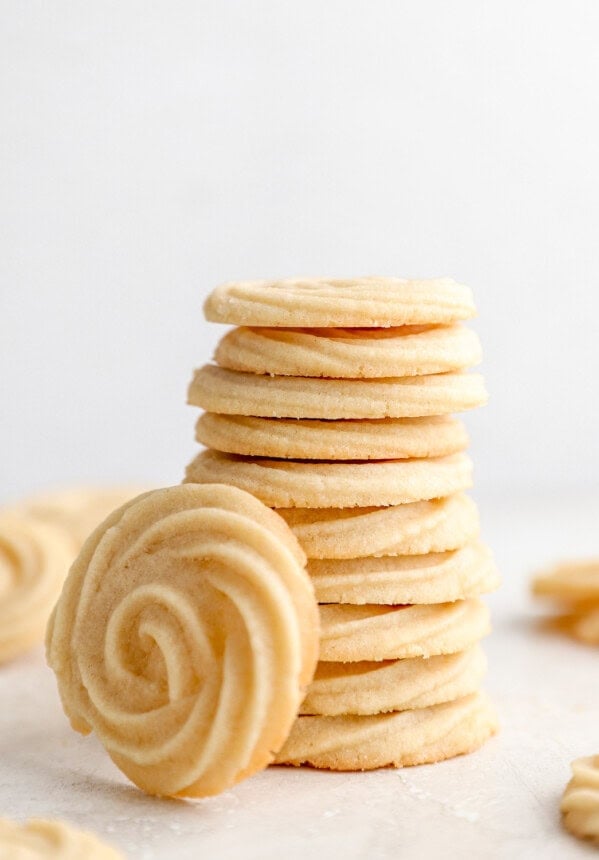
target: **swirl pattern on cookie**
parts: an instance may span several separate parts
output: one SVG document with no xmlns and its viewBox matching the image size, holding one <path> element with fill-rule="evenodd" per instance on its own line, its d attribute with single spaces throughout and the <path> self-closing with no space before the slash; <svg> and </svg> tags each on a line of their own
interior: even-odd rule
<svg viewBox="0 0 599 860">
<path fill-rule="evenodd" d="M 268 506 L 276 508 L 335 508 L 378 505 L 395 505 L 445 496 L 469 488 L 472 482 L 472 463 L 465 454 L 457 454 L 446 457 L 415 460 L 369 461 L 354 463 L 324 462 L 314 461 L 310 462 L 247 458 L 208 450 L 200 453 L 187 468 L 185 481 L 199 484 L 219 482 L 230 484 L 253 494 Z"/>
<path fill-rule="evenodd" d="M 468 444 L 468 435 L 463 424 L 451 416 L 433 416 L 428 418 L 341 420 L 284 419 L 203 413 L 196 423 L 196 439 L 207 447 L 227 453 L 289 459 L 353 460 L 357 459 L 380 460 L 444 456 L 464 450 Z"/>
<path fill-rule="evenodd" d="M 95 732 L 117 765 L 137 785 L 153 795 L 207 796 L 225 789 L 269 763 L 285 739 L 314 670 L 318 648 L 318 613 L 311 583 L 303 567 L 305 556 L 284 521 L 254 498 L 232 487 L 186 485 L 156 491 L 139 497 L 110 516 L 86 542 L 69 575 L 49 628 L 47 639 L 48 662 L 56 673 L 63 705 L 74 729 L 84 733 Z"/>
<path fill-rule="evenodd" d="M 335 604 L 320 605 L 321 636 L 320 645 L 320 660 L 324 662 L 356 662 L 436 656 L 465 650 L 490 632 L 488 608 L 479 600 L 471 599 L 444 604 L 396 606 Z"/>
<path fill-rule="evenodd" d="M 482 376 L 476 373 L 454 372 L 424 376 L 396 377 L 377 380 L 365 379 L 320 379 L 284 376 L 264 376 L 221 368 L 214 365 L 206 365 L 196 371 L 188 390 L 188 403 L 214 413 L 277 418 L 340 419 L 369 419 L 423 417 L 448 414 L 468 410 L 486 404 L 487 394 Z"/>
<path fill-rule="evenodd" d="M 334 716 L 348 714 L 363 715 L 422 708 L 454 700 L 476 691 L 486 671 L 486 659 L 481 648 L 477 645 L 465 651 L 449 655 L 376 662 L 340 663 L 319 663 L 314 679 L 309 687 L 300 711 L 304 715 L 323 715 Z"/>
<path fill-rule="evenodd" d="M 72 544 L 68 536 L 63 531 L 46 523 L 3 512 L 0 516 L 0 663 L 11 659 L 34 645 L 43 641 L 47 620 L 59 595 L 74 555 Z"/>
<path fill-rule="evenodd" d="M 286 743 L 276 757 L 276 763 L 297 765 L 308 764 L 318 768 L 337 770 L 367 770 L 390 765 L 398 767 L 436 762 L 473 751 L 481 746 L 497 729 L 496 715 L 486 697 L 480 693 L 475 693 L 454 701 L 419 709 L 373 715 L 335 716 L 299 716 Z"/>
<path fill-rule="evenodd" d="M 376 604 L 384 605 L 445 603 L 479 596 L 494 590 L 499 584 L 499 576 L 490 549 L 480 541 L 474 541 L 460 549 L 446 552 L 411 556 L 374 557 L 342 560 L 316 559 L 309 561 L 307 569 L 311 577 L 319 603 Z"/>
<path fill-rule="evenodd" d="M 599 755 L 575 760 L 572 764 L 573 775 L 564 792 L 561 804 L 564 826 L 573 834 L 579 838 L 591 840 L 599 844 Z"/>
<path fill-rule="evenodd" d="M 475 316 L 474 300 L 470 289 L 448 278 L 417 280 L 388 277 L 363 277 L 354 279 L 297 278 L 275 281 L 243 281 L 226 283 L 214 289 L 204 304 L 204 313 L 207 320 L 238 325 L 292 327 L 381 327 L 417 324 L 446 324 Z"/>
<path fill-rule="evenodd" d="M 353 328 L 305 329 L 257 328 L 240 327 L 232 330 L 219 342 L 214 358 L 219 366 L 232 370 L 287 376 L 346 378 L 363 378 L 398 377 L 432 374 L 464 369 L 478 364 L 482 358 L 480 342 L 475 332 L 461 325 L 431 327 L 422 326 L 376 329 Z"/>
<path fill-rule="evenodd" d="M 75 829 L 61 821 L 33 819 L 24 824 L 20 824 L 0 818 L 0 857 L 15 860 L 123 860 L 123 856 L 113 848 L 103 843 L 93 834 Z"/>
<path fill-rule="evenodd" d="M 577 603 L 587 601 L 599 601 L 599 559 L 594 559 L 564 562 L 537 576 L 533 582 L 533 591 L 536 595 L 553 598 L 565 602 Z"/>
<path fill-rule="evenodd" d="M 461 492 L 450 496 L 423 501 L 384 507 L 321 509 L 301 508 L 279 509 L 280 513 L 292 529 L 309 559 L 354 559 L 371 557 L 435 553 L 460 548 L 479 534 L 478 510 L 473 500 Z"/>
</svg>

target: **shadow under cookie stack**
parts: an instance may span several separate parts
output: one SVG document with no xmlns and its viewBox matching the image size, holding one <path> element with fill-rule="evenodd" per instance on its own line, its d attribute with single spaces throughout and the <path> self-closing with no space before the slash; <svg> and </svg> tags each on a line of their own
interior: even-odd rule
<svg viewBox="0 0 599 860">
<path fill-rule="evenodd" d="M 469 441 L 464 426 L 452 414 L 484 405 L 487 396 L 481 375 L 464 371 L 481 360 L 477 335 L 461 323 L 476 314 L 470 290 L 450 280 L 410 281 L 393 278 L 361 278 L 352 280 L 320 279 L 231 283 L 215 289 L 204 306 L 207 320 L 235 325 L 218 344 L 215 362 L 196 371 L 189 390 L 189 403 L 206 410 L 197 421 L 196 439 L 207 447 L 187 468 L 186 482 L 231 484 L 250 492 L 283 516 L 303 546 L 320 608 L 320 662 L 288 740 L 275 759 L 280 763 L 348 770 L 435 762 L 477 749 L 497 728 L 493 709 L 479 689 L 486 663 L 478 641 L 489 632 L 489 613 L 479 597 L 497 586 L 498 578 L 490 551 L 480 540 L 477 506 L 464 492 L 471 486 L 471 463 L 464 451 Z"/>
</svg>

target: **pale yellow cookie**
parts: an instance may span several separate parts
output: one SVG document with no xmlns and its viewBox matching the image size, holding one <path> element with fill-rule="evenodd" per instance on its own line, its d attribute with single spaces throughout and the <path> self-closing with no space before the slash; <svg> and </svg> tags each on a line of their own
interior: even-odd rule
<svg viewBox="0 0 599 860">
<path fill-rule="evenodd" d="M 499 576 L 491 552 L 487 546 L 477 540 L 460 549 L 441 553 L 429 553 L 422 555 L 342 560 L 311 560 L 308 565 L 318 601 L 322 603 L 376 604 L 426 604 L 443 603 L 479 596 L 494 590 L 499 584 Z"/>
<path fill-rule="evenodd" d="M 416 657 L 428 657 L 465 650 L 490 632 L 488 608 L 478 598 L 451 603 L 429 605 L 395 606 L 332 604 L 320 606 L 321 639 L 320 644 L 320 661 L 331 662 L 375 661 Z"/>
<path fill-rule="evenodd" d="M 24 825 L 0 817 L 0 860 L 124 860 L 124 855 L 85 830 L 78 830 L 62 821 L 48 821 L 33 818 Z"/>
<path fill-rule="evenodd" d="M 318 768 L 337 770 L 367 770 L 390 765 L 398 767 L 436 762 L 473 751 L 481 746 L 497 729 L 497 720 L 491 705 L 483 694 L 475 693 L 451 702 L 420 709 L 374 715 L 342 716 L 299 716 L 287 741 L 276 757 L 276 763 L 297 765 L 308 764 Z"/>
<path fill-rule="evenodd" d="M 564 827 L 579 838 L 592 840 L 599 845 L 599 755 L 575 760 L 572 764 L 573 776 L 565 789 L 561 804 L 561 809 Z"/>
<path fill-rule="evenodd" d="M 548 597 L 567 603 L 577 603 L 583 601 L 599 601 L 599 560 L 595 559 L 571 561 L 561 563 L 536 577 L 533 582 L 533 594 Z"/>
<path fill-rule="evenodd" d="M 460 698 L 477 690 L 486 670 L 486 659 L 481 647 L 477 645 L 467 650 L 454 654 L 423 658 L 415 658 L 391 661 L 348 663 L 320 663 L 300 710 L 300 714 L 333 716 L 346 714 L 363 715 L 427 707 Z"/>
<path fill-rule="evenodd" d="M 363 277 L 347 279 L 312 278 L 297 278 L 275 281 L 245 281 L 225 283 L 213 290 L 203 306 L 206 320 L 237 325 L 296 327 L 377 327 L 447 323 L 470 318 L 476 314 L 471 290 L 449 278 L 422 280 L 412 280 L 390 277 Z"/>
<path fill-rule="evenodd" d="M 279 376 L 265 376 L 229 370 L 212 365 L 206 365 L 196 371 L 188 390 L 188 403 L 210 412 L 228 414 L 280 418 L 335 419 L 365 419 L 423 417 L 458 412 L 484 405 L 488 399 L 481 374 L 457 372 L 424 376 L 395 377 L 376 380 L 362 379 L 315 379 Z"/>
<path fill-rule="evenodd" d="M 433 416 L 426 418 L 342 420 L 334 421 L 272 418 L 204 413 L 199 418 L 196 427 L 196 439 L 207 447 L 229 453 L 286 459 L 363 460 L 401 459 L 443 456 L 465 450 L 468 445 L 468 435 L 463 424 L 451 416 Z"/>
<path fill-rule="evenodd" d="M 71 540 L 62 530 L 49 524 L 13 514 L 0 512 L 0 663 L 13 658 L 43 640 L 47 620 L 58 597 L 74 556 Z"/>
<path fill-rule="evenodd" d="M 185 481 L 199 484 L 221 482 L 236 486 L 253 494 L 270 507 L 281 508 L 297 507 L 318 508 L 382 505 L 394 505 L 440 497 L 466 489 L 472 485 L 472 463 L 464 453 L 441 458 L 351 463 L 310 462 L 246 458 L 208 450 L 199 454 L 187 468 Z"/>
<path fill-rule="evenodd" d="M 216 364 L 229 369 L 254 373 L 292 376 L 343 378 L 364 378 L 397 377 L 432 374 L 464 369 L 478 364 L 482 358 L 480 342 L 475 332 L 461 325 L 446 326 L 409 326 L 381 329 L 348 328 L 310 329 L 251 328 L 244 327 L 233 329 L 219 343 L 215 355 Z"/>
<path fill-rule="evenodd" d="M 10 506 L 7 510 L 20 514 L 34 517 L 39 520 L 61 527 L 72 536 L 75 554 L 80 548 L 87 536 L 114 510 L 129 500 L 143 492 L 146 488 L 131 486 L 114 486 L 98 487 L 76 486 L 53 491 L 41 492 Z"/>
<path fill-rule="evenodd" d="M 77 830 L 63 822 L 58 821 L 33 819 L 24 824 L 20 824 L 0 818 L 0 860 L 123 860 L 123 856 L 115 849 L 100 841 L 96 836 L 89 832 Z"/>
<path fill-rule="evenodd" d="M 354 559 L 373 556 L 419 555 L 460 548 L 479 534 L 478 510 L 472 499 L 462 493 L 457 493 L 447 497 L 385 507 L 321 509 L 299 508 L 282 509 L 278 511 L 292 529 L 309 559 Z"/>
<path fill-rule="evenodd" d="M 218 793 L 267 765 L 285 740 L 314 671 L 318 653 L 318 611 L 302 550 L 283 520 L 252 497 L 231 486 L 185 485 L 144 494 L 114 513 L 90 536 L 72 567 L 47 633 L 48 662 L 56 674 L 63 705 L 74 729 L 83 733 L 95 732 L 117 765 L 136 784 L 151 794 L 199 797 Z"/>
</svg>

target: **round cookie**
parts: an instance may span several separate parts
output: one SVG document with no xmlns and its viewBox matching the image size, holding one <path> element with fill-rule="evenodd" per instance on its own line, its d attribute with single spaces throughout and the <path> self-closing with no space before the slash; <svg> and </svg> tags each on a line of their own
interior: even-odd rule
<svg viewBox="0 0 599 860">
<path fill-rule="evenodd" d="M 540 596 L 549 597 L 565 603 L 577 603 L 589 601 L 599 601 L 599 560 L 595 559 L 564 562 L 555 566 L 546 572 L 536 577 L 533 582 L 533 593 Z"/>
<path fill-rule="evenodd" d="M 599 755 L 576 759 L 572 764 L 573 775 L 565 790 L 561 803 L 561 809 L 564 827 L 578 838 L 591 840 L 599 845 Z"/>
<path fill-rule="evenodd" d="M 74 552 L 71 540 L 62 530 L 47 523 L 10 513 L 0 512 L 0 663 L 7 661 L 43 641 L 47 620 L 58 597 L 74 556 Z"/>
<path fill-rule="evenodd" d="M 129 486 L 120 486 L 92 487 L 81 486 L 36 494 L 7 508 L 8 511 L 40 520 L 62 528 L 73 538 L 74 553 L 78 552 L 88 535 L 114 510 L 129 500 L 143 492 L 145 488 Z"/>
<path fill-rule="evenodd" d="M 475 408 L 486 404 L 487 394 L 481 374 L 457 372 L 424 376 L 394 377 L 377 380 L 363 379 L 318 379 L 278 376 L 265 376 L 229 370 L 212 365 L 206 365 L 196 371 L 188 390 L 188 403 L 214 413 L 277 418 L 338 419 L 369 419 L 423 417 L 448 414 Z"/>
<path fill-rule="evenodd" d="M 94 731 L 118 767 L 141 788 L 152 794 L 194 797 L 216 794 L 267 765 L 287 736 L 316 665 L 318 649 L 318 611 L 301 548 L 283 520 L 256 499 L 234 487 L 186 485 L 150 492 L 128 503 L 105 520 L 88 539 L 72 567 L 47 631 L 47 660 L 56 674 L 63 705 L 74 729 L 85 734 Z"/>
<path fill-rule="evenodd" d="M 471 599 L 444 604 L 395 606 L 334 604 L 320 606 L 321 637 L 320 642 L 320 660 L 324 662 L 344 662 L 375 661 L 416 657 L 429 657 L 465 650 L 490 632 L 488 608 L 479 600 Z"/>
<path fill-rule="evenodd" d="M 425 418 L 343 420 L 333 421 L 302 419 L 287 419 L 203 413 L 196 424 L 196 439 L 207 447 L 227 453 L 275 458 L 296 459 L 351 460 L 357 459 L 380 460 L 444 456 L 464 450 L 468 447 L 468 435 L 463 424 L 451 416 L 433 416 Z"/>
<path fill-rule="evenodd" d="M 486 671 L 486 657 L 478 645 L 465 651 L 449 655 L 440 655 L 426 659 L 416 658 L 391 661 L 350 663 L 319 663 L 300 710 L 300 714 L 333 716 L 346 714 L 363 715 L 423 708 L 457 699 L 476 691 Z"/>
<path fill-rule="evenodd" d="M 0 858 L 16 860 L 123 860 L 123 856 L 113 848 L 100 841 L 94 834 L 76 829 L 61 821 L 32 819 L 22 825 L 5 819 L 0 819 Z"/>
<path fill-rule="evenodd" d="M 240 327 L 232 330 L 220 341 L 215 354 L 215 361 L 219 366 L 232 370 L 288 376 L 344 378 L 378 378 L 433 374 L 459 370 L 476 365 L 482 360 L 482 352 L 479 339 L 475 332 L 461 325 L 446 326 L 403 326 L 398 328 L 368 329 L 359 328 L 301 329 L 259 328 Z"/>
<path fill-rule="evenodd" d="M 490 551 L 482 542 L 474 541 L 460 549 L 441 553 L 428 553 L 424 555 L 340 560 L 310 560 L 308 567 L 319 603 L 374 604 L 384 605 L 445 603 L 479 596 L 495 589 L 499 584 L 499 576 Z"/>
<path fill-rule="evenodd" d="M 440 497 L 469 488 L 472 482 L 472 463 L 464 453 L 441 458 L 351 463 L 309 462 L 247 458 L 208 450 L 199 454 L 187 468 L 185 481 L 199 484 L 219 482 L 230 484 L 253 494 L 270 507 L 279 508 L 299 507 L 316 508 L 386 505 L 394 505 Z"/>
<path fill-rule="evenodd" d="M 479 518 L 474 500 L 460 492 L 449 496 L 423 501 L 384 507 L 321 509 L 300 508 L 278 509 L 280 514 L 292 529 L 309 559 L 355 559 L 371 557 L 426 554 L 461 548 L 479 534 Z"/>
<path fill-rule="evenodd" d="M 0 858 L 16 860 L 124 860 L 123 856 L 113 848 L 103 843 L 93 834 L 75 829 L 63 822 L 47 820 L 33 819 L 24 824 L 20 824 L 0 818 Z"/>
<path fill-rule="evenodd" d="M 373 715 L 341 716 L 299 716 L 287 741 L 274 760 L 279 764 L 309 764 L 318 768 L 344 771 L 349 770 L 366 770 L 392 765 L 398 767 L 436 762 L 473 751 L 482 745 L 497 729 L 497 720 L 491 705 L 483 694 L 475 693 L 451 702 L 420 709 Z"/>
<path fill-rule="evenodd" d="M 243 281 L 226 283 L 214 289 L 204 304 L 204 313 L 207 320 L 238 325 L 290 327 L 381 327 L 420 324 L 445 324 L 473 317 L 476 311 L 470 289 L 448 278 L 417 280 L 388 277 L 362 277 L 353 279 L 297 278 L 275 281 Z"/>
</svg>

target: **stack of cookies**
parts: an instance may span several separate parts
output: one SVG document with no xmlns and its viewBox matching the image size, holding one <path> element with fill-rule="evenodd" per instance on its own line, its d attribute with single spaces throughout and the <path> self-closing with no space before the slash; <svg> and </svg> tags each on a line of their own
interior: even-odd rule
<svg viewBox="0 0 599 860">
<path fill-rule="evenodd" d="M 237 325 L 219 342 L 214 363 L 196 371 L 189 390 L 189 402 L 207 411 L 197 420 L 197 439 L 207 447 L 187 468 L 186 482 L 231 484 L 250 492 L 283 516 L 302 544 L 320 607 L 320 662 L 293 729 L 276 761 L 344 770 L 437 761 L 475 749 L 496 730 L 494 712 L 479 688 L 486 664 L 478 642 L 489 631 L 489 615 L 479 596 L 495 587 L 498 580 L 491 553 L 480 540 L 477 508 L 464 492 L 473 483 L 465 427 L 452 414 L 485 404 L 486 393 L 482 376 L 464 371 L 481 360 L 477 335 L 460 323 L 476 313 L 470 290 L 450 279 L 415 281 L 392 278 L 361 278 L 348 280 L 321 279 L 230 283 L 214 290 L 204 306 L 207 320 Z"/>
</svg>

